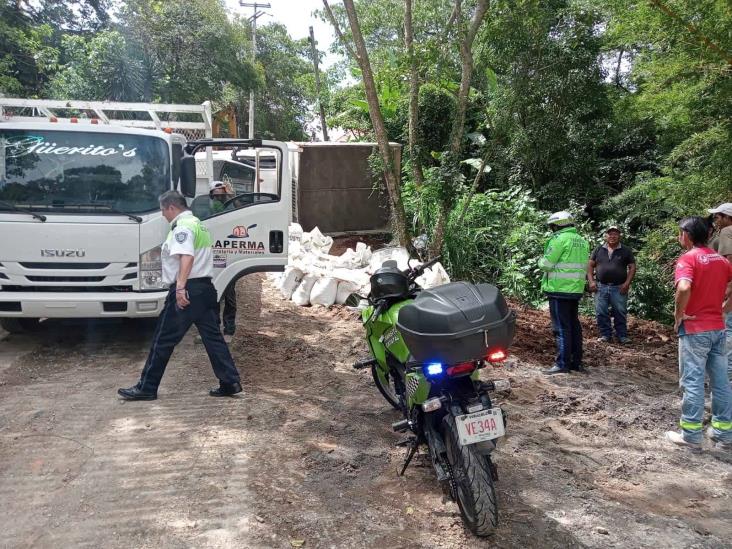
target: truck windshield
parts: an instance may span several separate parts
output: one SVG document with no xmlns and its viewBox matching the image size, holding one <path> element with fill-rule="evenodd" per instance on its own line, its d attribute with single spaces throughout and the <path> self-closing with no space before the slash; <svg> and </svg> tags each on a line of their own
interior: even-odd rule
<svg viewBox="0 0 732 549">
<path fill-rule="evenodd" d="M 104 214 L 104 207 L 128 213 L 141 213 L 159 209 L 158 196 L 170 188 L 170 162 L 167 142 L 157 137 L 110 133 L 0 129 L 0 210 L 12 211 L 11 205 L 33 211 L 62 211 L 66 208 L 75 213 L 86 211 Z"/>
</svg>

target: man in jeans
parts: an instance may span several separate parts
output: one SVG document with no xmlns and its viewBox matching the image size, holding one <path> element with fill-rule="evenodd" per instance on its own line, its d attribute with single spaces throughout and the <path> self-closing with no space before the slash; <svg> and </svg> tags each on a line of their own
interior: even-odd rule
<svg viewBox="0 0 732 549">
<path fill-rule="evenodd" d="M 627 297 L 631 284 L 636 272 L 635 258 L 631 249 L 621 244 L 621 232 L 617 226 L 610 226 L 605 233 L 605 244 L 596 248 L 590 256 L 587 273 L 590 292 L 596 292 L 595 305 L 597 323 L 601 334 L 600 341 L 607 343 L 612 342 L 613 328 L 611 321 L 611 313 L 616 335 L 619 343 L 624 344 L 629 342 L 627 331 Z"/>
<path fill-rule="evenodd" d="M 586 272 L 589 254 L 589 243 L 576 231 L 573 215 L 565 210 L 551 215 L 548 220 L 548 224 L 553 234 L 546 244 L 544 254 L 538 264 L 543 273 L 541 288 L 548 298 L 552 327 L 557 346 L 557 353 L 554 366 L 542 372 L 546 375 L 566 374 L 571 371 L 586 372 L 582 362 L 583 353 L 582 329 L 578 314 L 579 302 L 584 293 Z"/>
<path fill-rule="evenodd" d="M 724 203 L 715 208 L 707 210 L 713 217 L 715 226 L 718 232 L 711 241 L 710 247 L 722 256 L 732 263 L 732 203 Z M 727 313 L 726 318 L 726 345 L 728 372 L 731 383 L 732 381 L 732 313 Z"/>
<path fill-rule="evenodd" d="M 682 411 L 680 423 L 681 431 L 666 431 L 666 438 L 675 444 L 701 449 L 705 391 L 705 371 L 709 377 L 712 400 L 712 417 L 711 426 L 707 433 L 719 448 L 732 448 L 732 390 L 727 373 L 725 353 L 725 327 L 723 317 L 723 301 L 729 306 L 732 293 L 732 265 L 724 258 L 707 246 L 708 226 L 702 217 L 687 217 L 680 222 L 679 242 L 686 251 L 677 262 L 675 276 L 676 285 L 675 304 L 675 329 L 679 336 L 679 357 L 680 385 L 683 390 Z"/>
</svg>

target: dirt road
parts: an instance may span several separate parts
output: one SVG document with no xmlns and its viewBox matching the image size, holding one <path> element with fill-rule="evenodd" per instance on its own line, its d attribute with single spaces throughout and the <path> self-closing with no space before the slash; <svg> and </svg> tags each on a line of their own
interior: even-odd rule
<svg viewBox="0 0 732 549">
<path fill-rule="evenodd" d="M 670 335 L 649 325 L 635 326 L 636 342 L 631 348 L 587 346 L 591 374 L 545 379 L 538 361 L 551 353 L 546 314 L 522 310 L 514 359 L 506 368 L 485 373 L 510 379 L 515 390 L 499 399 L 509 414 L 508 434 L 496 454 L 501 527 L 492 541 L 478 541 L 463 530 L 455 503 L 442 503 L 441 491 L 425 462 L 419 457 L 403 478 L 395 473 L 404 456 L 388 426 L 398 418 L 380 398 L 367 373 L 352 371 L 350 363 L 365 352 L 358 323 L 343 310 L 301 309 L 279 299 L 266 277 L 256 275 L 239 281 L 240 320 L 232 350 L 245 380 L 244 398 L 212 399 L 206 393 L 215 382 L 202 347 L 194 344 L 191 333 L 175 352 L 156 402 L 128 403 L 118 400 L 115 389 L 134 383 L 144 360 L 152 327 L 119 322 L 46 322 L 38 334 L 3 337 L 0 350 L 0 547 L 294 547 L 507 547 L 611 547 L 718 548 L 732 545 L 732 455 L 710 450 L 697 454 L 667 446 L 660 435 L 678 422 L 675 347 Z"/>
</svg>

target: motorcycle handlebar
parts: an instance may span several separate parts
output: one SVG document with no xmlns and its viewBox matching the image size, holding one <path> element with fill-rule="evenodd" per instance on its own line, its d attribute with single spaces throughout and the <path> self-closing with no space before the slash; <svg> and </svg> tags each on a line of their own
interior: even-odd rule
<svg viewBox="0 0 732 549">
<path fill-rule="evenodd" d="M 428 262 L 422 265 L 408 271 L 408 275 L 411 282 L 420 276 L 426 269 L 431 267 L 441 260 L 441 256 L 437 256 Z"/>
</svg>

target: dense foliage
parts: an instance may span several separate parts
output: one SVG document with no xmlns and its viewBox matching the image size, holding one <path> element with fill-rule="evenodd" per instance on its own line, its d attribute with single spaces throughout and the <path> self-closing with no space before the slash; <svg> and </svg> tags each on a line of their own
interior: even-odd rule
<svg viewBox="0 0 732 549">
<path fill-rule="evenodd" d="M 104 0 L 60 0 L 36 3 L 0 0 L 0 93 L 19 97 L 183 103 L 199 103 L 211 99 L 216 109 L 237 110 L 241 133 L 246 133 L 249 90 L 257 89 L 256 131 L 260 136 L 284 139 L 304 139 L 308 110 L 313 98 L 307 42 L 293 40 L 282 25 L 272 24 L 258 28 L 258 59 L 252 63 L 251 32 L 249 22 L 230 17 L 222 0 L 189 0 L 183 3 L 158 0 L 127 0 L 115 3 Z"/>
<path fill-rule="evenodd" d="M 449 224 L 441 251 L 455 277 L 497 281 L 510 295 L 535 304 L 542 301 L 536 264 L 547 236 L 545 221 L 551 211 L 570 208 L 578 215 L 582 232 L 596 245 L 602 240 L 602 227 L 615 222 L 625 228 L 626 242 L 637 251 L 639 270 L 631 297 L 630 310 L 645 317 L 668 320 L 672 309 L 672 265 L 679 252 L 676 223 L 681 216 L 706 213 L 706 208 L 732 199 L 732 77 L 732 14 L 727 3 L 713 0 L 690 1 L 498 0 L 492 2 L 473 49 L 475 63 L 459 170 L 446 157 L 450 112 L 446 97 L 455 99 L 460 75 L 460 56 L 449 44 L 452 2 L 415 0 L 414 29 L 420 82 L 418 152 L 425 167 L 424 185 L 414 185 L 407 148 L 404 154 L 405 203 L 414 232 L 434 235 L 440 193 L 451 192 Z M 380 0 L 356 2 L 380 91 L 393 107 L 382 104 L 392 140 L 407 141 L 408 66 L 403 39 L 404 1 Z M 352 107 L 364 98 L 359 83 L 338 92 L 349 100 L 330 103 L 330 118 L 364 139 L 369 139 L 367 118 Z M 487 172 L 473 185 L 482 158 Z M 462 2 L 462 11 L 474 9 L 475 1 Z M 445 187 L 445 177 L 454 183 Z"/>
</svg>

